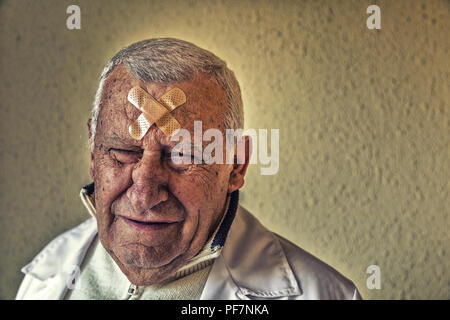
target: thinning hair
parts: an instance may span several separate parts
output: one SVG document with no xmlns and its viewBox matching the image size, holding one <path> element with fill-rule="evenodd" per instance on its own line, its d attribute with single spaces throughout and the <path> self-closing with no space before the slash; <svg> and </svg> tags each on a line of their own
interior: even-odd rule
<svg viewBox="0 0 450 320">
<path fill-rule="evenodd" d="M 172 38 L 155 38 L 136 42 L 121 50 L 109 60 L 101 75 L 99 85 L 95 97 L 92 112 L 91 133 L 89 144 L 92 152 L 94 148 L 94 143 L 100 108 L 100 103 L 104 82 L 108 76 L 118 65 L 122 64 L 126 66 L 134 77 L 146 83 L 168 83 L 189 80 L 200 74 L 212 76 L 225 91 L 227 98 L 227 108 L 224 113 L 224 122 L 225 128 L 236 129 L 243 128 L 244 121 L 243 106 L 239 84 L 233 72 L 227 66 L 225 62 L 212 53 L 189 42 Z"/>
</svg>

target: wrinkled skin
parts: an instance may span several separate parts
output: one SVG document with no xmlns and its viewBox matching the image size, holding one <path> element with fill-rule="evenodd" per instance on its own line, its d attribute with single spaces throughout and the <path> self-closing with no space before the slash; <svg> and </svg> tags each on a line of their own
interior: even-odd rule
<svg viewBox="0 0 450 320">
<path fill-rule="evenodd" d="M 141 141 L 135 140 L 128 133 L 128 126 L 136 120 L 140 113 L 127 99 L 128 91 L 137 84 L 157 99 L 173 87 L 183 89 L 188 101 L 171 113 L 185 129 L 189 130 L 193 138 L 194 120 L 202 120 L 204 131 L 209 128 L 223 129 L 223 111 L 227 102 L 225 92 L 215 80 L 206 76 L 198 76 L 193 80 L 174 83 L 144 83 L 133 77 L 126 67 L 120 65 L 106 78 L 100 103 L 101 107 L 95 139 L 94 149 L 91 155 L 91 175 L 95 183 L 95 202 L 99 239 L 104 247 L 131 282 L 137 285 L 150 285 L 166 279 L 200 251 L 223 218 L 228 194 L 242 187 L 248 163 L 248 153 L 246 164 L 174 164 L 170 156 L 170 151 L 178 142 L 172 142 L 154 124 Z M 142 222 L 159 222 L 156 229 L 141 228 Z"/>
</svg>

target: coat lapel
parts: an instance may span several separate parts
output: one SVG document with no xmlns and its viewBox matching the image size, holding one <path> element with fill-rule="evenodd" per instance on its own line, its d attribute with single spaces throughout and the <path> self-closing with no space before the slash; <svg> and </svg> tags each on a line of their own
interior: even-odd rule
<svg viewBox="0 0 450 320">
<path fill-rule="evenodd" d="M 57 299 L 63 299 L 68 289 L 73 283 L 74 275 L 79 272 L 84 258 L 89 248 L 97 233 L 97 226 L 95 218 L 91 218 L 73 229 L 57 237 L 51 242 L 27 265 L 20 270 L 27 275 L 32 277 L 34 281 L 40 282 L 39 285 L 34 286 L 35 289 L 27 295 L 27 299 L 44 299 L 48 300 Z"/>
<path fill-rule="evenodd" d="M 282 298 L 292 296 L 298 296 L 302 294 L 301 290 L 279 242 L 275 235 L 260 224 L 258 220 L 243 208 L 239 207 L 220 257 L 216 259 L 205 286 L 201 299 L 245 299 Z"/>
</svg>

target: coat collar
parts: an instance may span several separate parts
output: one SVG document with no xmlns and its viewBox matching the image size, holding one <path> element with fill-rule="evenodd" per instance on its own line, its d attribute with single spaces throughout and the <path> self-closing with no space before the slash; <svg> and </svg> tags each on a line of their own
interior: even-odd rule
<svg viewBox="0 0 450 320">
<path fill-rule="evenodd" d="M 75 277 L 79 274 L 81 265 L 87 252 L 97 233 L 97 224 L 95 218 L 90 218 L 75 228 L 70 230 L 54 239 L 27 265 L 21 269 L 22 272 L 40 281 L 41 285 L 28 296 L 27 299 L 39 299 L 54 300 L 63 299 L 69 287 L 74 284 Z"/>
<path fill-rule="evenodd" d="M 80 265 L 90 245 L 97 233 L 97 226 L 95 218 L 90 218 L 75 228 L 59 236 L 52 241 L 27 265 L 20 270 L 24 273 L 32 275 L 35 279 L 44 280 L 53 277 L 59 273 L 70 272 L 71 266 Z"/>
<path fill-rule="evenodd" d="M 286 256 L 277 237 L 263 226 L 256 218 L 243 208 L 239 206 L 221 255 L 214 264 L 202 295 L 202 299 L 225 299 L 274 298 L 293 296 L 298 296 L 302 294 L 299 284 L 289 264 Z M 228 294 L 234 290 L 235 296 Z"/>
</svg>

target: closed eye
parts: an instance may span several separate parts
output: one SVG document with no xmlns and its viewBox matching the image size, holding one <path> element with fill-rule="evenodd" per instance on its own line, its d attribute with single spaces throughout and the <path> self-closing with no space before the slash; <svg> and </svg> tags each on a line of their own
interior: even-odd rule
<svg viewBox="0 0 450 320">
<path fill-rule="evenodd" d="M 142 157 L 142 152 L 140 151 L 128 150 L 124 149 L 120 149 L 110 148 L 109 151 L 110 156 L 119 163 L 122 164 L 130 164 L 139 162 L 139 161 Z"/>
<path fill-rule="evenodd" d="M 193 156 L 190 154 L 179 152 L 173 151 L 171 152 L 166 154 L 166 158 L 172 166 L 188 165 L 193 163 Z"/>
</svg>

